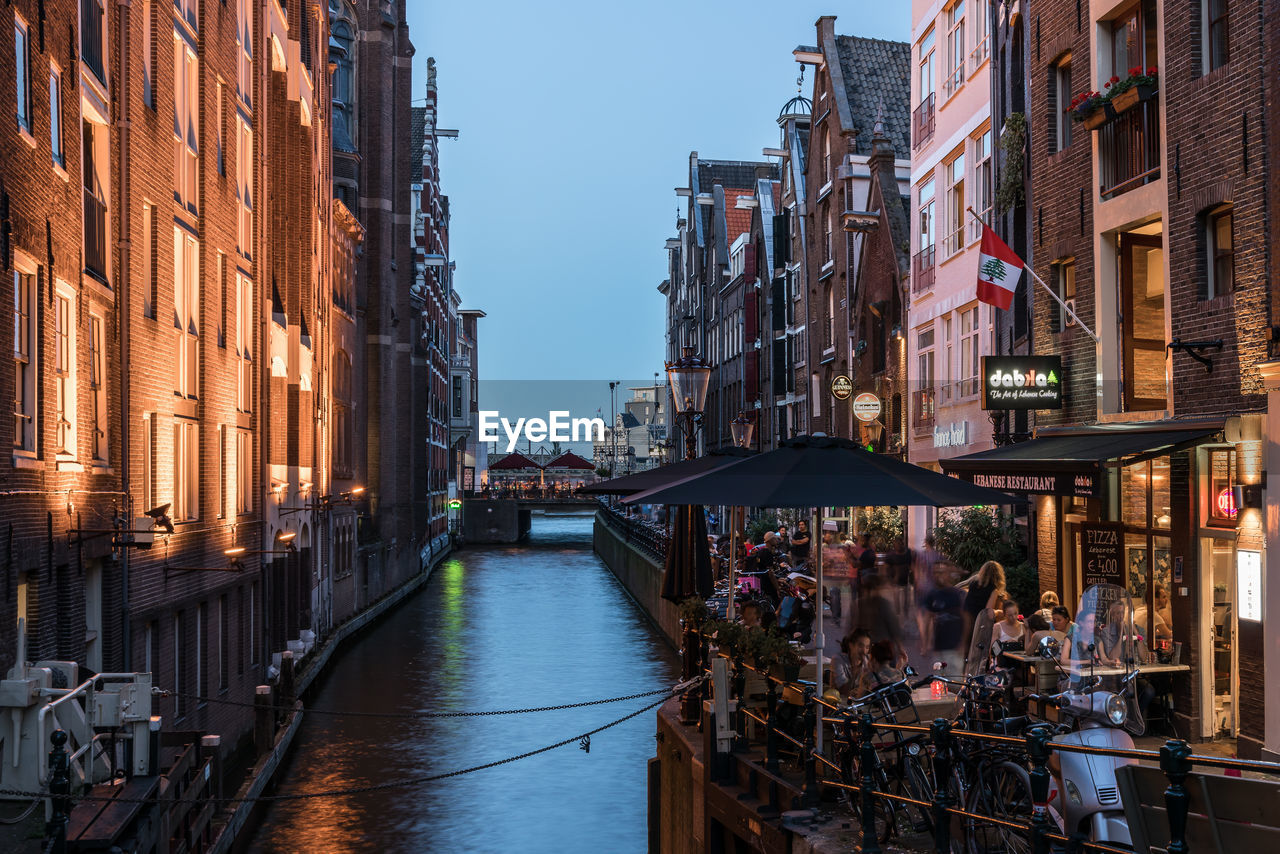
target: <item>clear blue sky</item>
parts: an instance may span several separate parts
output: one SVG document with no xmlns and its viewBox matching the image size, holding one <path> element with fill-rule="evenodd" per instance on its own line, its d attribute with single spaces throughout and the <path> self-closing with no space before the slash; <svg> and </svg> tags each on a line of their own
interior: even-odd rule
<svg viewBox="0 0 1280 854">
<path fill-rule="evenodd" d="M 790 53 L 797 44 L 814 44 L 817 17 L 834 13 L 837 33 L 908 40 L 911 5 L 903 0 L 849 0 L 824 3 L 709 0 L 658 0 L 644 4 L 560 0 L 556 2 L 413 0 L 408 5 L 414 57 L 415 98 L 424 97 L 427 56 L 436 57 L 441 127 L 460 129 L 460 139 L 442 141 L 442 182 L 451 201 L 452 251 L 463 306 L 487 311 L 480 328 L 480 372 L 484 379 L 602 379 L 649 376 L 662 368 L 664 307 L 656 288 L 666 274 L 665 239 L 674 235 L 677 200 L 672 188 L 686 185 L 688 152 L 712 159 L 762 160 L 761 148 L 778 146 L 777 112 L 794 93 L 800 68 Z"/>
</svg>

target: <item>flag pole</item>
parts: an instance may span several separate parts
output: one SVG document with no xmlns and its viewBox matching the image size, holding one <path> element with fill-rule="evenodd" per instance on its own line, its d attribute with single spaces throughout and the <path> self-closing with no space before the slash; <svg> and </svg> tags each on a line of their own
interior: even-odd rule
<svg viewBox="0 0 1280 854">
<path fill-rule="evenodd" d="M 1071 307 L 1049 286 L 1036 274 L 1030 263 L 1024 263 L 1024 268 L 1032 279 L 1041 285 L 1044 289 L 1083 330 L 1098 344 L 1100 338 L 1085 324 Z M 982 225 L 989 228 L 988 224 L 969 206 L 966 211 Z"/>
</svg>

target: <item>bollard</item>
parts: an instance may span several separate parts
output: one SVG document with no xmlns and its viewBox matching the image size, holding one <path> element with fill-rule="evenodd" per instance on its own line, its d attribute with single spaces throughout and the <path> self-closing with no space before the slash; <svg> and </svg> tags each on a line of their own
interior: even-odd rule
<svg viewBox="0 0 1280 854">
<path fill-rule="evenodd" d="M 803 696 L 804 708 L 804 773 L 805 777 L 802 792 L 802 805 L 806 808 L 816 807 L 819 802 L 819 789 L 817 781 L 816 738 L 816 728 L 819 718 L 815 711 L 814 691 L 812 687 L 805 687 Z"/>
<path fill-rule="evenodd" d="M 769 677 L 766 698 L 767 721 L 766 726 L 766 770 L 775 773 L 779 770 L 777 751 L 777 736 L 776 732 L 778 696 L 776 682 Z"/>
<path fill-rule="evenodd" d="M 1047 804 L 1050 785 L 1050 773 L 1048 766 L 1050 755 L 1049 742 L 1052 734 L 1049 726 L 1045 724 L 1037 724 L 1029 729 L 1026 735 L 1026 744 L 1032 767 L 1030 774 L 1030 783 L 1033 806 L 1032 829 L 1033 854 L 1049 854 L 1050 847 L 1047 835 L 1050 829 L 1047 811 Z"/>
<path fill-rule="evenodd" d="M 272 708 L 272 690 L 270 685 L 258 685 L 255 690 L 254 702 L 255 714 L 254 742 L 257 756 L 260 757 L 271 750 L 274 742 L 274 712 Z"/>
<path fill-rule="evenodd" d="M 865 854 L 881 854 L 875 819 L 875 803 L 876 767 L 878 759 L 874 742 L 874 726 L 872 716 L 868 713 L 861 715 L 860 735 L 861 797 L 862 839 L 861 851 Z"/>
<path fill-rule="evenodd" d="M 1169 824 L 1170 840 L 1166 849 L 1169 854 L 1187 854 L 1189 847 L 1186 840 L 1186 829 L 1189 807 L 1189 796 L 1183 784 L 1193 767 L 1190 760 L 1191 750 L 1186 741 L 1170 740 L 1160 749 L 1160 766 L 1169 778 L 1170 784 L 1165 793 L 1165 799 Z"/>
<path fill-rule="evenodd" d="M 286 707 L 286 709 L 291 710 L 296 699 L 295 686 L 294 657 L 292 651 L 286 650 L 281 655 L 281 668 L 279 681 L 280 693 L 280 705 Z M 285 710 L 284 715 L 289 713 Z"/>
<path fill-rule="evenodd" d="M 733 658 L 733 679 L 730 697 L 737 699 L 737 704 L 734 719 L 735 736 L 733 746 L 733 750 L 745 750 L 747 746 L 746 728 L 748 720 L 746 714 L 747 698 L 745 694 L 745 675 L 741 653 Z"/>
<path fill-rule="evenodd" d="M 952 805 L 951 801 L 950 782 L 952 770 L 952 745 L 951 722 L 941 717 L 935 719 L 931 725 L 931 736 L 934 749 L 933 765 L 935 774 L 935 786 L 933 806 L 935 829 L 935 846 L 937 854 L 951 854 L 951 817 L 947 811 Z"/>
<path fill-rule="evenodd" d="M 222 801 L 222 780 L 221 753 L 220 749 L 221 735 L 203 735 L 201 739 L 201 757 L 211 763 L 211 789 L 210 796 L 218 801 Z"/>
<path fill-rule="evenodd" d="M 685 622 L 683 627 L 682 646 L 682 682 L 696 677 L 698 635 L 691 622 Z M 680 698 L 680 722 L 685 725 L 696 725 L 701 719 L 701 707 L 700 692 L 694 688 L 686 688 Z"/>
<path fill-rule="evenodd" d="M 46 826 L 46 835 L 49 839 L 49 844 L 45 850 L 57 854 L 66 854 L 66 835 L 69 808 L 70 780 L 68 770 L 69 761 L 65 746 L 68 739 L 67 733 L 59 728 L 51 734 L 50 739 L 53 746 L 49 754 L 50 781 L 49 786 L 52 804 L 52 816 Z"/>
</svg>

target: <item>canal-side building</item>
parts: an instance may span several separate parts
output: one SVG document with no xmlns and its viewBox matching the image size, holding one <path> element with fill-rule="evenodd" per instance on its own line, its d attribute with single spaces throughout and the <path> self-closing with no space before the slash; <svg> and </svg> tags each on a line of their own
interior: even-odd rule
<svg viewBox="0 0 1280 854">
<path fill-rule="evenodd" d="M 905 43 L 836 34 L 834 16 L 823 16 L 816 23 L 817 45 L 795 50 L 796 61 L 813 68 L 812 113 L 805 168 L 805 186 L 810 198 L 805 207 L 805 246 L 808 268 L 807 363 L 811 430 L 848 438 L 855 432 L 851 401 L 832 394 L 832 380 L 860 372 L 882 402 L 882 413 L 887 415 L 896 397 L 901 413 L 905 376 L 897 376 L 898 362 L 890 369 L 893 329 L 901 330 L 904 319 L 902 302 L 895 297 L 884 303 L 859 301 L 854 290 L 866 242 L 853 227 L 857 221 L 846 216 L 867 203 L 871 176 L 872 130 L 878 121 L 895 152 L 909 151 L 908 86 L 910 47 Z"/>
<path fill-rule="evenodd" d="M 1205 16 L 1203 4 L 1037 2 L 1033 19 L 1020 2 L 1004 6 L 1002 26 L 1029 39 L 1032 19 L 1041 35 L 1024 68 L 1018 50 L 994 72 L 1003 79 L 1027 79 L 1027 199 L 1032 218 L 1027 251 L 1033 268 L 1079 315 L 1076 323 L 1037 284 L 1018 309 L 1028 311 L 1029 355 L 1061 359 L 1063 408 L 1038 411 L 1029 420 L 1035 439 L 944 462 L 944 469 L 1033 496 L 1033 549 L 1043 585 L 1073 603 L 1085 586 L 1101 579 L 1123 584 L 1136 601 L 1143 635 L 1176 648 L 1189 671 L 1172 675 L 1173 717 L 1180 733 L 1196 738 L 1235 738 L 1240 756 L 1257 756 L 1280 736 L 1265 723 L 1276 702 L 1263 680 L 1265 619 L 1264 444 L 1272 442 L 1265 418 L 1269 347 L 1270 258 L 1268 245 L 1270 149 L 1263 145 L 1268 90 L 1261 84 L 1270 48 L 1256 30 L 1264 3 L 1232 3 L 1227 16 Z M 1115 531 L 1121 551 L 1114 576 L 1089 573 L 1082 543 L 1097 530 Z M 1107 105 L 1080 105 L 1078 96 L 1087 91 L 1107 92 Z"/>
<path fill-rule="evenodd" d="M 914 379 L 909 397 L 911 425 L 908 452 L 912 462 L 938 471 L 938 459 L 991 448 L 992 425 L 981 405 L 979 377 L 981 356 L 995 352 L 993 335 L 997 309 L 977 301 L 976 281 L 982 221 L 991 221 L 993 136 L 991 123 L 990 50 L 990 3 L 986 0 L 939 4 L 918 0 L 912 3 L 911 96 L 911 207 L 913 223 L 910 322 L 903 339 Z M 919 548 L 936 518 L 935 508 L 911 508 L 908 535 L 912 547 Z"/>
<path fill-rule="evenodd" d="M 459 497 L 481 488 L 486 479 L 489 443 L 479 442 L 479 384 L 478 321 L 487 315 L 481 310 L 461 308 L 461 298 L 456 290 L 450 289 L 450 332 L 452 341 L 450 355 L 450 479 L 453 486 L 453 494 Z"/>
<path fill-rule="evenodd" d="M 808 369 L 809 257 L 805 249 L 808 234 L 806 168 L 812 111 L 812 102 L 799 93 L 782 107 L 777 118 L 779 129 L 779 162 L 781 189 L 778 213 L 774 227 L 776 269 L 770 274 L 782 280 L 780 295 L 775 284 L 771 297 L 775 301 L 770 323 L 775 329 L 778 322 L 783 322 L 783 335 L 779 337 L 775 330 L 771 346 L 774 354 L 768 364 L 772 373 L 771 381 L 778 413 L 774 421 L 775 441 L 809 433 L 811 383 Z M 785 379 L 779 375 L 779 369 L 785 369 Z"/>
<path fill-rule="evenodd" d="M 755 339 L 748 338 L 747 346 L 757 349 L 759 353 L 752 381 L 758 390 L 752 409 L 745 414 L 755 422 L 751 447 L 763 450 L 775 448 L 779 440 L 787 437 L 785 408 L 789 379 L 794 394 L 794 376 L 790 365 L 787 335 L 787 313 L 791 305 L 786 288 L 785 258 L 787 249 L 785 214 L 779 214 L 782 198 L 782 180 L 760 178 L 756 183 L 749 241 L 753 248 L 755 305 L 754 325 L 757 332 Z"/>
</svg>

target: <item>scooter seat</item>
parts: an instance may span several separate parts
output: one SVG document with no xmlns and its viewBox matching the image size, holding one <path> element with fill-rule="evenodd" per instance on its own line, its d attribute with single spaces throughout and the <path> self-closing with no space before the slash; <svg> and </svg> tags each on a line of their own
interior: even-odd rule
<svg viewBox="0 0 1280 854">
<path fill-rule="evenodd" d="M 990 725 L 993 732 L 1012 735 L 1021 733 L 1026 727 L 1029 719 L 1026 715 L 1018 716 L 1007 717 L 993 722 Z"/>
</svg>

